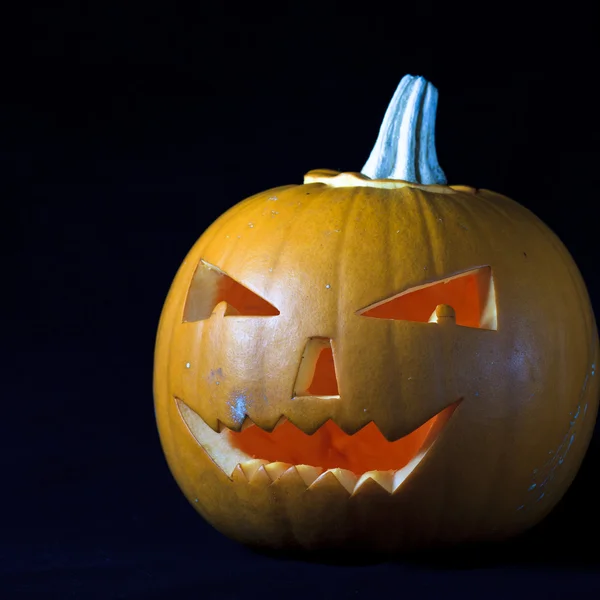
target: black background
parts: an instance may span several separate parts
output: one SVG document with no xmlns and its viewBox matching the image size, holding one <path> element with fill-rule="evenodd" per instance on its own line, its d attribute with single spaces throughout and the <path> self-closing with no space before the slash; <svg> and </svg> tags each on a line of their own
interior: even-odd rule
<svg viewBox="0 0 600 600">
<path fill-rule="evenodd" d="M 176 3 L 58 2 L 32 6 L 3 19 L 1 135 L 4 281 L 2 411 L 0 415 L 2 486 L 0 493 L 0 598 L 241 598 L 264 597 L 363 598 L 459 593 L 468 597 L 596 598 L 600 596 L 599 516 L 594 485 L 600 462 L 598 435 L 592 443 L 580 473 L 561 504 L 540 527 L 507 544 L 426 556 L 350 562 L 343 554 L 323 562 L 253 553 L 216 533 L 189 507 L 170 475 L 161 452 L 153 415 L 152 368 L 154 339 L 161 308 L 175 271 L 198 236 L 222 211 L 257 191 L 299 181 L 307 170 L 320 167 L 359 172 L 369 154 L 388 103 L 403 74 L 425 75 L 440 91 L 436 131 L 438 158 L 450 181 L 503 192 L 533 210 L 562 238 L 580 267 L 598 315 L 600 304 L 597 244 L 600 120 L 595 86 L 599 59 L 598 24 L 592 3 L 574 2 L 524 13 L 526 6 L 480 4 L 460 11 L 455 3 L 363 3 L 356 9 L 345 3 L 282 2 L 275 6 L 218 2 Z"/>
</svg>

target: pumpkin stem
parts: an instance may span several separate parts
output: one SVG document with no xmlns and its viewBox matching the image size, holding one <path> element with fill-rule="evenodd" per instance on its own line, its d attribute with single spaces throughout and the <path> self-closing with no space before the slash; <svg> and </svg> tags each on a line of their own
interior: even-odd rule
<svg viewBox="0 0 600 600">
<path fill-rule="evenodd" d="M 438 163 L 435 146 L 435 122 L 438 94 L 437 89 L 423 77 L 407 75 L 402 78 L 387 109 L 374 147 L 361 172 L 372 179 L 397 179 L 420 184 L 445 184 L 447 180 L 443 171 Z"/>
</svg>

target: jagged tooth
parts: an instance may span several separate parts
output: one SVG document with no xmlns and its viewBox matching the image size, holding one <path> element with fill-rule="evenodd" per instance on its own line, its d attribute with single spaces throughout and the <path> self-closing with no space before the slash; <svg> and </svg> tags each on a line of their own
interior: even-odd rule
<svg viewBox="0 0 600 600">
<path fill-rule="evenodd" d="M 358 476 L 350 470 L 338 468 L 330 469 L 329 470 L 338 480 L 347 491 L 352 494 L 355 488 L 358 478 Z"/>
<path fill-rule="evenodd" d="M 393 442 L 411 433 L 415 429 L 408 430 L 404 428 L 398 429 L 393 423 L 385 424 L 380 427 L 379 424 L 374 421 L 373 422 L 379 431 L 388 442 Z"/>
<path fill-rule="evenodd" d="M 241 429 L 244 421 L 239 422 L 233 421 L 223 420 L 218 421 L 219 432 L 223 431 L 224 429 L 228 429 L 235 432 L 239 432 Z"/>
<path fill-rule="evenodd" d="M 395 470 L 388 470 L 386 471 L 375 471 L 374 480 L 389 493 L 392 493 Z"/>
<path fill-rule="evenodd" d="M 373 470 L 375 471 L 369 471 L 361 475 L 356 484 L 354 491 L 354 495 L 363 489 L 367 489 L 373 485 L 368 482 L 373 481 L 386 491 L 391 494 L 393 489 L 395 471 L 392 470 L 386 471 Z"/>
<path fill-rule="evenodd" d="M 313 432 L 311 429 L 310 433 L 312 433 L 324 425 L 329 422 L 335 427 L 345 434 L 349 436 L 354 435 L 360 431 L 365 427 L 371 423 L 371 420 L 354 422 L 346 422 L 338 423 L 335 419 L 330 417 L 318 425 Z M 303 431 L 309 433 L 308 429 L 304 428 Z M 374 423 L 373 423 L 376 427 L 378 426 Z"/>
<path fill-rule="evenodd" d="M 303 423 L 303 417 L 296 418 L 287 416 L 287 420 L 303 432 L 309 435 L 313 434 L 325 424 L 325 423 L 331 419 L 328 417 L 318 421 L 312 422 L 308 421 Z"/>
<path fill-rule="evenodd" d="M 209 427 L 215 432 L 219 434 L 221 425 L 219 420 L 215 418 L 204 419 L 203 417 L 200 417 L 208 427 Z"/>
<path fill-rule="evenodd" d="M 292 465 L 285 471 L 272 483 L 275 488 L 279 486 L 283 487 L 285 490 L 296 489 L 301 492 L 306 489 L 306 483 L 301 477 L 295 465 Z"/>
<path fill-rule="evenodd" d="M 308 465 L 296 465 L 295 467 L 299 475 L 302 479 L 308 488 L 320 475 L 324 470 L 320 467 L 316 467 Z"/>
<path fill-rule="evenodd" d="M 255 424 L 250 417 L 246 416 L 241 426 L 241 431 L 243 431 L 249 428 L 250 427 L 255 426 Z"/>
<path fill-rule="evenodd" d="M 365 427 L 372 421 L 369 420 L 365 421 L 347 422 L 343 422 L 342 424 L 338 424 L 335 420 L 331 419 L 334 424 L 344 433 L 349 436 L 355 435 L 357 433 Z"/>
<path fill-rule="evenodd" d="M 269 433 L 271 433 L 280 425 L 286 420 L 285 416 L 281 416 L 274 418 L 270 418 L 267 420 L 262 420 L 258 423 L 255 423 L 259 428 Z"/>
<path fill-rule="evenodd" d="M 259 485 L 269 485 L 273 482 L 266 470 L 265 465 L 260 465 L 257 469 L 252 476 L 249 481 L 250 484 Z"/>
<path fill-rule="evenodd" d="M 242 483 L 247 483 L 248 479 L 240 463 L 238 463 L 234 469 L 231 475 L 231 479 L 235 482 Z"/>
<path fill-rule="evenodd" d="M 198 420 L 204 425 L 208 426 L 212 430 L 217 433 L 219 432 L 220 422 L 213 414 L 201 417 L 198 413 L 177 396 L 173 396 L 179 412 L 186 423 L 188 423 Z"/>
<path fill-rule="evenodd" d="M 353 435 L 357 433 L 365 427 L 370 426 L 374 427 L 388 442 L 393 442 L 412 432 L 414 430 L 398 430 L 393 422 L 381 425 L 374 419 L 370 419 L 359 423 L 344 424 L 338 427 L 348 435 Z"/>
<path fill-rule="evenodd" d="M 363 498 L 383 496 L 391 497 L 391 493 L 370 477 L 363 480 L 359 487 L 355 488 L 351 498 Z"/>
<path fill-rule="evenodd" d="M 426 452 L 420 452 L 407 464 L 402 468 L 396 471 L 393 476 L 392 493 L 396 492 L 398 489 L 418 464 L 423 457 Z"/>
<path fill-rule="evenodd" d="M 273 482 L 277 479 L 285 472 L 289 469 L 291 465 L 287 463 L 276 461 L 278 462 L 271 462 L 263 466 Z"/>
<path fill-rule="evenodd" d="M 407 428 L 405 423 L 396 424 L 392 421 L 384 422 L 380 424 L 374 421 L 373 422 L 380 432 L 388 442 L 393 442 L 413 432 L 419 427 L 424 425 L 435 418 L 435 421 L 428 437 L 435 439 L 447 423 L 455 410 L 459 407 L 464 397 L 460 397 L 459 399 L 437 413 L 433 415 L 425 422 Z"/>
<path fill-rule="evenodd" d="M 233 316 L 240 315 L 240 313 L 236 308 L 231 305 L 227 303 L 223 313 L 223 316 Z"/>
<path fill-rule="evenodd" d="M 342 484 L 338 478 L 333 474 L 331 470 L 327 470 L 318 477 L 308 488 L 309 491 L 318 492 L 320 491 L 325 492 L 339 492 L 343 490 L 344 493 L 349 495 L 350 493 Z"/>
<path fill-rule="evenodd" d="M 251 459 L 239 464 L 241 468 L 248 481 L 251 481 L 259 467 L 269 463 L 265 460 L 259 459 Z"/>
<path fill-rule="evenodd" d="M 277 421 L 272 429 L 275 430 L 280 426 L 287 421 L 287 417 L 286 417 L 282 415 Z"/>
</svg>

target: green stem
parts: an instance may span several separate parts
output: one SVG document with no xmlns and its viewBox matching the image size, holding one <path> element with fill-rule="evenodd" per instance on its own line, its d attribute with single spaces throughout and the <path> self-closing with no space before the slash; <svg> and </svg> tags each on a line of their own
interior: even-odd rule
<svg viewBox="0 0 600 600">
<path fill-rule="evenodd" d="M 435 145 L 435 125 L 438 91 L 433 85 L 422 77 L 406 75 L 402 79 L 388 107 L 375 145 L 361 172 L 372 179 L 399 179 L 413 183 L 428 184 L 445 184 L 447 180 L 437 160 Z"/>
</svg>

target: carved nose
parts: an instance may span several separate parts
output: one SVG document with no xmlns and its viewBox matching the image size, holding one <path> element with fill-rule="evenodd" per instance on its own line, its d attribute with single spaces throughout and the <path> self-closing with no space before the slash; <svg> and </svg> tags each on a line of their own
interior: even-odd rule
<svg viewBox="0 0 600 600">
<path fill-rule="evenodd" d="M 308 340 L 301 359 L 294 389 L 294 396 L 335 396 L 339 394 L 333 351 L 330 338 L 314 337 Z"/>
</svg>

